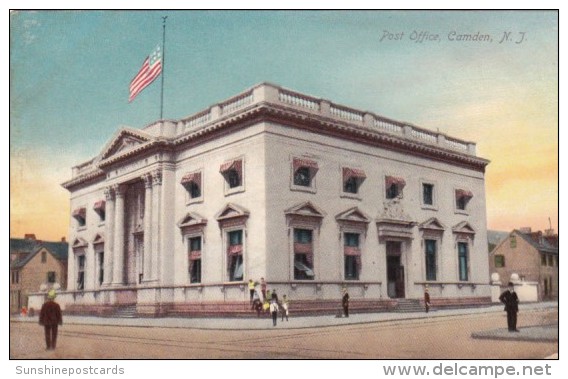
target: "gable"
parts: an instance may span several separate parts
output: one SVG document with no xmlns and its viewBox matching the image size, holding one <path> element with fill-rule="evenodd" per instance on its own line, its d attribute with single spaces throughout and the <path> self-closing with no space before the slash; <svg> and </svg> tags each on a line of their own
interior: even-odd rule
<svg viewBox="0 0 568 379">
<path fill-rule="evenodd" d="M 248 217 L 249 211 L 242 207 L 232 203 L 229 203 L 224 207 L 217 213 L 215 217 L 218 221 L 226 219 L 234 218 L 239 217 Z"/>
<path fill-rule="evenodd" d="M 363 212 L 357 207 L 354 207 L 347 210 L 336 215 L 336 220 L 338 221 L 355 222 L 364 223 L 368 223 L 370 222 L 370 218 Z"/>
<path fill-rule="evenodd" d="M 476 233 L 472 226 L 466 221 L 462 221 L 454 226 L 452 229 L 454 233 L 474 234 Z"/>
<path fill-rule="evenodd" d="M 301 203 L 286 210 L 283 212 L 287 215 L 292 215 L 308 217 L 316 217 L 321 218 L 325 217 L 325 212 L 318 207 L 311 203 L 312 202 L 306 201 L 308 202 Z"/>
<path fill-rule="evenodd" d="M 207 220 L 200 215 L 194 212 L 188 212 L 184 217 L 179 220 L 177 224 L 179 228 L 190 226 L 207 224 Z"/>
<path fill-rule="evenodd" d="M 437 218 L 433 217 L 429 219 L 418 225 L 419 229 L 433 230 L 438 231 L 444 231 L 445 227 Z"/>
<path fill-rule="evenodd" d="M 115 135 L 105 147 L 97 159 L 99 161 L 107 159 L 115 155 L 121 154 L 127 151 L 133 150 L 155 140 L 155 138 L 145 133 L 138 130 L 127 128 L 123 128 Z"/>
<path fill-rule="evenodd" d="M 82 238 L 78 237 L 73 241 L 72 246 L 74 248 L 78 248 L 87 247 L 88 243 Z"/>
</svg>

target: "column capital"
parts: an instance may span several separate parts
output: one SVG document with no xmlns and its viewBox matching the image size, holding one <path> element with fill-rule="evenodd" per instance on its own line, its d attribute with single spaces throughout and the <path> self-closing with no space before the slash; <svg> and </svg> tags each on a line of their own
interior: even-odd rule
<svg viewBox="0 0 568 379">
<path fill-rule="evenodd" d="M 162 171 L 160 170 L 156 170 L 152 172 L 152 177 L 154 186 L 161 185 L 162 183 Z"/>
<path fill-rule="evenodd" d="M 126 185 L 122 184 L 116 184 L 112 186 L 113 191 L 116 197 L 124 197 L 127 187 Z"/>
<path fill-rule="evenodd" d="M 105 197 L 107 201 L 111 201 L 114 200 L 115 196 L 115 194 L 114 190 L 112 186 L 109 186 L 104 189 L 104 191 Z"/>
<path fill-rule="evenodd" d="M 150 172 L 142 174 L 141 179 L 143 180 L 145 188 L 147 189 L 152 187 L 152 176 Z"/>
</svg>

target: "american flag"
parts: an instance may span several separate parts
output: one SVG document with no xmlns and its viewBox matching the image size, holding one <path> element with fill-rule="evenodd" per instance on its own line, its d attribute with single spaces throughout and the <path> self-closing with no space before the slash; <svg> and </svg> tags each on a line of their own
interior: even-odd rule
<svg viewBox="0 0 568 379">
<path fill-rule="evenodd" d="M 155 50 L 145 59 L 141 68 L 137 74 L 132 80 L 130 84 L 130 89 L 129 102 L 133 101 L 138 94 L 146 87 L 154 81 L 160 74 L 162 70 L 162 55 L 160 47 L 158 45 Z"/>
</svg>

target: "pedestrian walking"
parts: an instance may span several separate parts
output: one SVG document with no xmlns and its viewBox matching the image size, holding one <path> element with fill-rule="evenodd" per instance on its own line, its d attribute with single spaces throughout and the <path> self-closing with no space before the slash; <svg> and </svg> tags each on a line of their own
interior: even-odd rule
<svg viewBox="0 0 568 379">
<path fill-rule="evenodd" d="M 430 301 L 430 297 L 429 290 L 428 286 L 426 286 L 424 291 L 424 298 L 425 312 L 428 313 L 431 305 Z"/>
<path fill-rule="evenodd" d="M 284 316 L 286 317 L 286 321 L 288 321 L 289 311 L 289 301 L 287 297 L 287 295 L 283 295 L 282 304 L 282 321 L 284 321 Z"/>
<path fill-rule="evenodd" d="M 277 319 L 279 307 L 277 302 L 273 300 L 270 305 L 270 312 L 272 316 L 273 323 L 273 327 L 277 325 Z"/>
<path fill-rule="evenodd" d="M 279 302 L 278 296 L 276 292 L 276 289 L 273 289 L 271 293 L 270 299 L 273 300 L 277 302 Z"/>
<path fill-rule="evenodd" d="M 504 309 L 507 313 L 507 323 L 509 332 L 520 332 L 517 328 L 517 320 L 518 306 L 519 300 L 517 295 L 514 289 L 514 285 L 511 281 L 508 284 L 508 289 L 500 295 L 499 300 L 505 305 L 505 309 Z"/>
<path fill-rule="evenodd" d="M 262 298 L 263 302 L 266 298 L 267 300 L 267 284 L 264 278 L 262 277 L 260 281 L 261 292 L 263 296 Z"/>
<path fill-rule="evenodd" d="M 250 304 L 252 304 L 254 300 L 255 289 L 256 283 L 252 280 L 254 279 L 249 279 L 248 285 L 250 296 Z"/>
<path fill-rule="evenodd" d="M 60 306 L 54 300 L 56 296 L 56 292 L 53 289 L 48 292 L 47 301 L 43 305 L 40 312 L 39 321 L 40 325 L 44 326 L 46 346 L 46 350 L 54 350 L 56 347 L 58 328 L 59 325 L 62 325 L 62 316 Z"/>
<path fill-rule="evenodd" d="M 343 288 L 343 293 L 342 302 L 343 312 L 345 317 L 349 317 L 349 295 L 347 289 L 348 288 Z"/>
</svg>

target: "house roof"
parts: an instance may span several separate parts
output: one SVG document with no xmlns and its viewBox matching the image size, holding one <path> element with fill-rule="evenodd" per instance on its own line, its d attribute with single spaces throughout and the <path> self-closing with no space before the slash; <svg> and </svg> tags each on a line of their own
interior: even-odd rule
<svg viewBox="0 0 568 379">
<path fill-rule="evenodd" d="M 556 254 L 560 253 L 558 247 L 553 245 L 552 241 L 538 232 L 528 234 L 515 229 L 512 233 L 514 233 L 518 235 L 540 252 Z"/>
<path fill-rule="evenodd" d="M 10 253 L 16 252 L 27 254 L 24 258 L 11 263 L 9 268 L 20 268 L 24 266 L 43 248 L 49 251 L 54 257 L 60 261 L 67 260 L 68 252 L 68 242 L 57 242 L 41 241 L 29 239 L 22 239 L 10 238 Z"/>
</svg>

